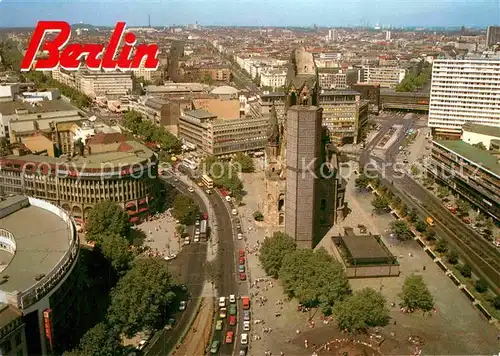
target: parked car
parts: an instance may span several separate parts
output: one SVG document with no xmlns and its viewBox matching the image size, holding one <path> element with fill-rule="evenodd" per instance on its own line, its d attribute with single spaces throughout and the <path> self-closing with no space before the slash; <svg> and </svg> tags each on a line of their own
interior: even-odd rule
<svg viewBox="0 0 500 356">
<path fill-rule="evenodd" d="M 229 314 L 232 315 L 236 315 L 237 313 L 237 309 L 236 304 L 230 304 L 229 307 Z"/>
<path fill-rule="evenodd" d="M 221 319 L 225 319 L 227 315 L 227 309 L 225 308 L 221 308 L 219 312 L 219 318 Z"/>
<path fill-rule="evenodd" d="M 246 281 L 246 274 L 244 273 L 239 273 L 239 277 L 240 281 Z"/>
<path fill-rule="evenodd" d="M 149 341 L 142 339 L 136 347 L 136 349 L 140 351 L 142 350 L 147 346 L 148 342 Z"/>
<path fill-rule="evenodd" d="M 225 343 L 227 344 L 231 344 L 233 341 L 233 335 L 234 335 L 233 331 L 228 331 L 226 334 Z"/>
<path fill-rule="evenodd" d="M 195 222 L 195 226 L 199 226 L 200 224 L 200 220 L 196 220 Z"/>
<path fill-rule="evenodd" d="M 243 333 L 242 335 L 241 333 L 240 344 L 243 345 L 247 345 L 248 343 L 248 335 L 247 333 Z"/>
<path fill-rule="evenodd" d="M 240 350 L 239 351 L 239 356 L 246 356 L 248 352 L 248 346 L 241 346 Z"/>
<path fill-rule="evenodd" d="M 244 259 L 245 255 L 245 251 L 243 250 L 239 250 L 239 257 L 242 258 L 243 257 Z"/>
<path fill-rule="evenodd" d="M 229 297 L 229 302 L 232 303 L 236 303 L 236 296 L 233 294 L 232 293 Z"/>
<path fill-rule="evenodd" d="M 246 310 L 244 311 L 243 312 L 243 320 L 246 321 L 250 321 L 250 311 Z"/>
<path fill-rule="evenodd" d="M 193 193 L 194 191 L 195 190 L 191 187 L 189 187 L 188 190 L 188 192 Z"/>
<path fill-rule="evenodd" d="M 179 310 L 182 311 L 184 311 L 185 310 L 187 306 L 187 302 L 185 301 L 181 301 L 179 306 Z"/>
<path fill-rule="evenodd" d="M 217 320 L 216 325 L 216 330 L 219 331 L 223 329 L 223 320 Z"/>
<path fill-rule="evenodd" d="M 178 256 L 175 254 L 170 254 L 168 255 L 163 258 L 167 261 L 175 259 Z"/>
<path fill-rule="evenodd" d="M 248 321 L 244 321 L 243 324 L 243 331 L 250 331 L 250 322 Z"/>
<path fill-rule="evenodd" d="M 241 264 L 238 266 L 238 269 L 239 273 L 244 273 L 245 271 L 245 266 Z"/>
<path fill-rule="evenodd" d="M 219 304 L 218 302 L 219 307 L 225 307 L 226 305 L 226 298 L 224 297 L 220 297 L 219 300 Z"/>
<path fill-rule="evenodd" d="M 243 234 L 242 233 L 238 233 L 237 235 L 237 239 L 240 240 L 244 239 L 243 238 Z"/>
<path fill-rule="evenodd" d="M 234 315 L 230 315 L 229 320 L 229 325 L 233 326 L 236 325 L 236 316 Z"/>
<path fill-rule="evenodd" d="M 217 354 L 220 346 L 220 341 L 218 340 L 214 340 L 211 345 L 211 346 L 210 350 L 211 354 Z"/>
<path fill-rule="evenodd" d="M 240 257 L 239 259 L 239 263 L 240 265 L 245 264 L 245 258 L 244 257 Z"/>
</svg>

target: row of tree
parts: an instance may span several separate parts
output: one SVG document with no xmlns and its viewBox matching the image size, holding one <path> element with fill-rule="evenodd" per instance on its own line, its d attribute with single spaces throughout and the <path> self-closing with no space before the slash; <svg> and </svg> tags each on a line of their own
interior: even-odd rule
<svg viewBox="0 0 500 356">
<path fill-rule="evenodd" d="M 162 325 L 174 311 L 177 298 L 183 291 L 182 287 L 175 283 L 166 266 L 161 260 L 136 256 L 137 246 L 134 246 L 134 232 L 130 225 L 127 214 L 115 203 L 109 201 L 105 201 L 96 205 L 89 215 L 85 239 L 96 244 L 94 250 L 99 251 L 109 262 L 113 269 L 112 273 L 117 274 L 117 282 L 109 295 L 109 305 L 104 319 L 84 334 L 76 348 L 65 354 L 73 356 L 94 355 L 98 356 L 123 354 L 126 350 L 122 345 L 121 340 L 123 336 L 132 337 L 138 333 L 144 331 L 148 332 L 156 329 Z"/>
<path fill-rule="evenodd" d="M 133 133 L 146 142 L 152 142 L 159 145 L 161 149 L 166 151 L 169 153 L 179 153 L 181 150 L 181 144 L 177 137 L 168 131 L 163 127 L 157 125 L 149 120 L 145 120 L 140 113 L 133 110 L 125 113 L 122 121 L 123 125 Z"/>
<path fill-rule="evenodd" d="M 32 71 L 25 74 L 25 80 L 34 82 L 38 90 L 41 90 L 51 88 L 55 88 L 59 89 L 60 93 L 70 99 L 72 104 L 76 106 L 81 109 L 89 107 L 92 103 L 92 99 L 79 91 L 66 85 L 61 83 L 38 71 Z"/>
<path fill-rule="evenodd" d="M 427 83 L 428 83 L 431 78 L 432 72 L 432 67 L 429 65 L 424 67 L 421 73 L 417 75 L 412 73 L 406 74 L 403 80 L 396 87 L 396 92 L 411 92 L 423 87 Z"/>
<path fill-rule="evenodd" d="M 389 318 L 389 311 L 385 297 L 380 293 L 370 288 L 365 288 L 352 293 L 343 265 L 322 249 L 316 251 L 305 249 L 297 249 L 295 242 L 291 237 L 281 232 L 277 232 L 264 240 L 259 252 L 259 259 L 267 275 L 280 280 L 285 292 L 289 298 L 296 298 L 302 304 L 309 307 L 319 307 L 325 315 L 333 314 L 339 327 L 350 331 L 363 332 L 371 327 L 387 325 Z M 433 308 L 433 299 L 421 276 L 411 276 L 406 280 L 401 293 L 402 305 L 412 309 L 420 309 L 427 311 Z"/>
<path fill-rule="evenodd" d="M 204 159 L 201 165 L 201 168 L 204 172 L 212 177 L 215 186 L 228 190 L 236 201 L 241 201 L 243 194 L 243 184 L 238 175 L 240 170 L 243 171 L 254 171 L 253 162 L 250 157 L 240 154 L 236 156 L 239 157 L 239 161 L 235 160 L 232 162 L 226 162 L 221 160 L 214 156 L 209 156 Z"/>
</svg>

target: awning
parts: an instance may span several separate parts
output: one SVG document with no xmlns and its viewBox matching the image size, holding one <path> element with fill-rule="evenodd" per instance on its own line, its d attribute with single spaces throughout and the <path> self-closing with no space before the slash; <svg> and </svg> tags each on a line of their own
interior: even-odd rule
<svg viewBox="0 0 500 356">
<path fill-rule="evenodd" d="M 138 211 L 134 210 L 127 210 L 127 213 L 130 215 L 134 215 L 138 213 Z"/>
<path fill-rule="evenodd" d="M 139 213 L 141 213 L 149 210 L 149 208 L 148 207 L 144 207 L 140 209 L 139 208 Z"/>
<path fill-rule="evenodd" d="M 140 218 L 138 217 L 132 217 L 128 220 L 132 223 L 135 223 L 140 221 Z"/>
<path fill-rule="evenodd" d="M 135 202 L 128 202 L 126 205 L 127 208 L 134 207 L 135 207 Z"/>
<path fill-rule="evenodd" d="M 147 199 L 142 199 L 140 200 L 139 201 L 139 205 L 147 203 Z"/>
</svg>

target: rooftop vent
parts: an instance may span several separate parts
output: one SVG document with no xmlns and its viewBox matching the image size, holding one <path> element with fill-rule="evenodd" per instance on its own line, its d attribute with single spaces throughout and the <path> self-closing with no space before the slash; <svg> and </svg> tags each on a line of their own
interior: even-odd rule
<svg viewBox="0 0 500 356">
<path fill-rule="evenodd" d="M 40 281 L 44 276 L 45 278 L 45 274 L 42 273 L 42 274 L 37 275 L 35 278 L 36 281 Z"/>
</svg>

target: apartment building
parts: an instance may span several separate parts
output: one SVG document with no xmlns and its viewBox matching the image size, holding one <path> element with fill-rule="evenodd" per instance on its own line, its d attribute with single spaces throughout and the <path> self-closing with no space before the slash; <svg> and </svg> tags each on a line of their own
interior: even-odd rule
<svg viewBox="0 0 500 356">
<path fill-rule="evenodd" d="M 81 72 L 79 71 L 73 72 L 75 71 L 67 71 L 59 68 L 49 72 L 51 73 L 53 79 L 63 84 L 76 90 L 81 91 L 81 78 L 80 76 Z"/>
<path fill-rule="evenodd" d="M 500 157 L 500 152 L 497 148 L 500 144 L 500 128 L 481 125 L 466 126 L 462 140 L 433 140 L 431 159 L 427 166 L 428 171 L 438 179 L 446 184 L 461 196 L 480 208 L 496 220 L 500 220 L 500 165 L 497 161 Z M 474 146 L 471 142 L 480 142 L 492 150 L 486 150 Z M 489 140 L 484 140 L 485 136 Z"/>
<path fill-rule="evenodd" d="M 286 77 L 287 72 L 286 69 L 268 69 L 261 72 L 260 79 L 260 87 L 270 87 L 274 89 L 283 87 L 285 85 Z"/>
<path fill-rule="evenodd" d="M 160 69 L 154 70 L 147 69 L 144 67 L 145 61 L 145 59 L 141 64 L 138 69 L 132 71 L 135 77 L 144 79 L 146 81 L 151 83 L 162 80 L 162 72 Z"/>
<path fill-rule="evenodd" d="M 338 145 L 346 143 L 357 143 L 360 129 L 365 125 L 368 119 L 368 112 L 369 102 L 366 100 L 361 100 L 359 93 L 351 90 L 322 90 L 319 96 L 319 105 L 323 110 L 323 124 L 328 130 L 332 142 Z"/>
<path fill-rule="evenodd" d="M 230 68 L 229 67 L 221 66 L 202 66 L 196 69 L 200 77 L 206 75 L 216 81 L 230 82 L 231 80 L 231 75 L 232 73 Z"/>
<path fill-rule="evenodd" d="M 381 87 L 392 88 L 396 87 L 403 80 L 406 75 L 407 70 L 399 67 L 381 66 L 377 67 L 373 66 L 363 66 L 363 72 L 364 82 L 371 84 L 379 84 Z"/>
<path fill-rule="evenodd" d="M 74 122 L 82 119 L 77 108 L 62 100 L 47 100 L 39 102 L 30 103 L 19 101 L 0 102 L 0 137 L 6 137 L 12 142 L 18 142 L 21 137 L 27 136 L 37 131 L 43 131 L 49 129 L 50 123 L 54 124 L 62 122 Z"/>
<path fill-rule="evenodd" d="M 115 72 L 83 72 L 80 79 L 81 91 L 86 95 L 92 98 L 99 96 L 105 96 L 108 98 L 117 98 L 131 93 L 133 88 L 133 81 L 130 73 L 126 73 L 117 71 Z"/>
<path fill-rule="evenodd" d="M 432 128 L 434 135 L 444 138 L 460 138 L 462 126 L 466 123 L 475 123 L 500 127 L 500 58 L 490 59 L 470 59 L 436 59 L 433 64 L 428 126 Z"/>
<path fill-rule="evenodd" d="M 224 156 L 238 152 L 242 152 L 263 149 L 267 142 L 267 130 L 269 123 L 268 118 L 240 119 L 241 118 L 225 119 L 218 119 L 217 116 L 203 109 L 183 111 L 179 121 L 179 138 L 187 142 L 195 145 L 203 151 L 211 155 Z"/>
<path fill-rule="evenodd" d="M 167 130 L 175 135 L 178 134 L 177 130 L 179 118 L 181 111 L 181 104 L 177 101 L 173 101 L 155 97 L 146 96 L 138 99 L 129 101 L 129 108 L 140 113 L 145 118 L 158 125 L 164 126 Z"/>
<path fill-rule="evenodd" d="M 487 31 L 486 38 L 486 42 L 487 46 L 500 45 L 500 26 L 488 26 Z"/>
</svg>

